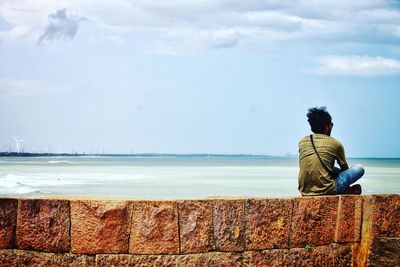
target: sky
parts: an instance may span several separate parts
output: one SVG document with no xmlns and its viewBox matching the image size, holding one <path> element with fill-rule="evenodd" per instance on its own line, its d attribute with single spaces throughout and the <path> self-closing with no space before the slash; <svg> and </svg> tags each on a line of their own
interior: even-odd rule
<svg viewBox="0 0 400 267">
<path fill-rule="evenodd" d="M 226 154 L 297 155 L 299 138 L 311 133 L 305 116 L 309 107 L 326 106 L 333 118 L 334 126 L 332 136 L 343 142 L 348 157 L 400 157 L 400 1 L 353 0 L 296 1 L 180 0 L 67 0 L 1 0 L 0 5 L 0 151 L 16 151 L 16 143 L 13 138 L 24 139 L 20 148 L 27 152 L 130 153 L 211 153 Z"/>
</svg>

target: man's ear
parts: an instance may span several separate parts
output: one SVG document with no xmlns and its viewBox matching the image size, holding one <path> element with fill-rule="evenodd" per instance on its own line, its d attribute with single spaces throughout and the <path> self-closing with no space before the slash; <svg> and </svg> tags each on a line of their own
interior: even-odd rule
<svg viewBox="0 0 400 267">
<path fill-rule="evenodd" d="M 325 124 L 324 127 L 325 133 L 329 133 L 330 129 L 330 124 Z"/>
</svg>

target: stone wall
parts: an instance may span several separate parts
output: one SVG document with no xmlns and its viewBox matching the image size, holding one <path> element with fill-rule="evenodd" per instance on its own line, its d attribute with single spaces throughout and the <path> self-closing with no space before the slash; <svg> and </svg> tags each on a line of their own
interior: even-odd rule
<svg viewBox="0 0 400 267">
<path fill-rule="evenodd" d="M 181 200 L 161 201 L 127 201 L 48 199 L 0 199 L 0 266 L 188 266 L 400 266 L 400 195 L 349 196 L 335 196 L 279 199 L 275 198 Z"/>
</svg>

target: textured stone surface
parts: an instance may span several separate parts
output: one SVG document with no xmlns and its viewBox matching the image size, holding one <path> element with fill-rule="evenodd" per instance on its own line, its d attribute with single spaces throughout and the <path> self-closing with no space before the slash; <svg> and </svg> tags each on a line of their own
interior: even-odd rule
<svg viewBox="0 0 400 267">
<path fill-rule="evenodd" d="M 338 212 L 338 216 L 336 229 L 335 242 L 345 243 L 346 242 L 360 242 L 361 233 L 362 211 L 363 205 L 361 196 L 347 196 L 341 195 L 339 198 Z"/>
<path fill-rule="evenodd" d="M 18 208 L 16 202 L 0 199 L 0 244 L 10 244 L 10 231 L 6 230 L 14 225 L 8 221 L 7 216 L 15 217 L 15 208 L 18 213 L 17 219 L 16 236 L 17 246 L 27 250 L 0 249 L 0 266 L 96 266 L 190 266 L 400 266 L 399 207 L 399 195 L 374 195 L 370 196 L 334 196 L 290 199 L 210 200 L 192 200 L 176 203 L 172 201 L 71 201 L 72 220 L 69 219 L 70 209 L 69 200 L 18 200 Z M 102 254 L 98 253 L 128 253 L 129 239 L 133 248 L 130 253 L 179 254 L 178 234 L 181 239 L 181 252 L 187 255 L 154 255 Z M 69 252 L 69 222 L 71 222 L 72 246 L 73 253 L 98 254 L 97 256 L 47 252 Z M 362 212 L 362 235 L 360 244 L 360 218 Z M 229 252 L 211 252 L 215 247 L 220 250 Z M 234 253 L 246 249 L 251 251 Z M 267 247 L 271 250 L 264 250 L 260 247 Z M 294 248 L 287 250 L 288 244 Z"/>
<path fill-rule="evenodd" d="M 368 258 L 368 266 L 400 266 L 400 238 L 373 238 L 372 244 L 370 252 Z"/>
<path fill-rule="evenodd" d="M 300 267 L 311 266 L 352 266 L 352 249 L 348 246 L 342 247 L 336 246 L 324 246 L 316 247 L 312 249 L 298 248 L 290 249 L 288 253 L 284 254 L 283 261 L 283 266 L 296 266 Z"/>
<path fill-rule="evenodd" d="M 213 235 L 212 210 L 212 200 L 192 200 L 190 201 L 184 201 L 178 204 L 179 210 L 180 240 L 181 244 L 181 252 L 186 253 L 195 253 L 213 251 L 215 246 Z"/>
<path fill-rule="evenodd" d="M 372 221 L 373 215 L 373 211 L 372 196 L 362 196 L 363 200 L 363 207 L 361 237 L 361 241 L 359 244 L 357 251 L 357 257 L 356 255 L 357 265 L 355 266 L 366 266 L 367 255 L 368 255 L 370 249 L 371 243 Z"/>
<path fill-rule="evenodd" d="M 123 254 L 99 254 L 97 255 L 96 256 L 96 266 L 99 267 L 111 267 L 115 266 L 122 267 L 128 267 L 131 259 L 134 256 Z"/>
<path fill-rule="evenodd" d="M 70 227 L 70 205 L 68 200 L 25 199 L 20 199 L 18 204 L 17 235 L 17 244 L 18 248 L 28 250 L 35 250 L 53 252 L 67 252 L 70 248 L 70 239 L 69 235 Z"/>
<path fill-rule="evenodd" d="M 205 266 L 210 267 L 229 267 L 242 266 L 243 255 L 240 253 L 232 253 L 212 252 L 214 253 L 194 254 L 180 256 L 178 266 L 181 267 Z"/>
<path fill-rule="evenodd" d="M 124 201 L 81 201 L 77 200 L 71 202 L 71 248 L 74 253 L 88 254 L 105 253 L 128 253 L 129 237 L 131 213 L 128 202 Z"/>
<path fill-rule="evenodd" d="M 118 255 L 104 254 L 96 255 L 96 267 L 114 267 L 112 266 L 119 267 L 139 267 L 137 266 L 144 267 L 174 267 L 178 266 L 178 256 L 174 255 L 124 255 L 122 254 Z"/>
<path fill-rule="evenodd" d="M 202 254 L 193 254 L 181 256 L 179 259 L 179 263 L 178 266 L 181 267 L 203 266 L 213 266 L 213 260 L 214 262 L 213 255 L 214 257 L 213 253 L 206 253 Z"/>
<path fill-rule="evenodd" d="M 243 258 L 243 254 L 241 253 L 214 253 L 214 257 L 213 266 L 218 267 L 236 267 L 242 266 Z"/>
<path fill-rule="evenodd" d="M 67 267 L 90 267 L 95 266 L 95 260 L 94 256 L 78 255 L 73 254 L 69 253 L 52 253 L 31 251 L 17 250 L 0 250 L 0 267 L 24 266 L 29 267 L 42 266 Z"/>
<path fill-rule="evenodd" d="M 288 252 L 287 250 L 275 249 L 273 250 L 251 251 L 249 251 L 245 252 L 246 265 L 244 266 L 258 267 L 269 266 L 273 267 L 282 266 L 284 257 Z"/>
<path fill-rule="evenodd" d="M 372 227 L 372 236 L 389 237 L 400 237 L 400 195 L 373 195 L 372 198 L 372 203 L 373 207 L 366 207 L 373 209 Z"/>
<path fill-rule="evenodd" d="M 0 250 L 0 267 L 4 267 L 19 266 L 17 265 L 18 261 L 18 250 L 8 249 L 6 250 Z"/>
<path fill-rule="evenodd" d="M 59 253 L 48 253 L 28 251 L 19 251 L 19 262 L 18 266 L 31 267 L 37 266 L 72 267 L 95 267 L 95 256 L 78 255 L 67 253 L 63 254 Z"/>
<path fill-rule="evenodd" d="M 245 243 L 245 235 L 244 212 L 245 200 L 216 200 L 214 204 L 213 212 L 214 234 L 216 249 L 220 251 L 243 251 Z"/>
<path fill-rule="evenodd" d="M 130 266 L 134 266 L 153 267 L 176 267 L 178 263 L 178 256 L 172 255 L 150 255 L 148 256 L 134 256 L 132 257 L 130 262 Z"/>
<path fill-rule="evenodd" d="M 246 204 L 246 250 L 257 250 L 277 248 L 288 248 L 290 226 L 292 207 L 292 199 L 250 199 Z"/>
<path fill-rule="evenodd" d="M 338 202 L 338 196 L 327 196 L 325 197 L 312 197 L 298 198 L 294 199 L 292 224 L 291 225 L 291 238 L 290 243 L 291 247 L 303 247 L 308 244 L 311 244 L 316 246 L 321 245 L 326 245 L 332 243 L 334 240 L 336 225 Z"/>
<path fill-rule="evenodd" d="M 400 202 L 400 195 L 368 195 L 363 197 L 363 212 L 362 233 L 361 242 L 358 249 L 357 258 L 358 266 L 366 266 L 372 252 L 370 251 L 376 250 L 376 244 L 374 249 L 374 246 L 372 242 L 377 242 L 375 238 L 380 237 L 393 237 L 391 238 L 399 237 L 400 233 Z"/>
<path fill-rule="evenodd" d="M 177 203 L 170 201 L 141 201 L 137 202 L 132 202 L 132 220 L 130 240 L 129 249 L 129 253 L 134 254 L 179 254 L 179 248 L 178 218 Z"/>
<path fill-rule="evenodd" d="M 17 217 L 17 212 L 18 200 L 14 199 L 0 199 L 0 249 L 9 248 L 14 248 L 15 246 L 16 225 Z"/>
</svg>

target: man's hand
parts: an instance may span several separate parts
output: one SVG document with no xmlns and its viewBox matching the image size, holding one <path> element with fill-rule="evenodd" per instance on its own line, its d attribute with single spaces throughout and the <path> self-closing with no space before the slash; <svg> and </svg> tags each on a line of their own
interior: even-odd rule
<svg viewBox="0 0 400 267">
<path fill-rule="evenodd" d="M 349 169 L 349 167 L 347 163 L 345 163 L 342 165 L 339 164 L 339 165 L 341 169 L 341 171 L 345 171 L 345 170 Z"/>
</svg>

